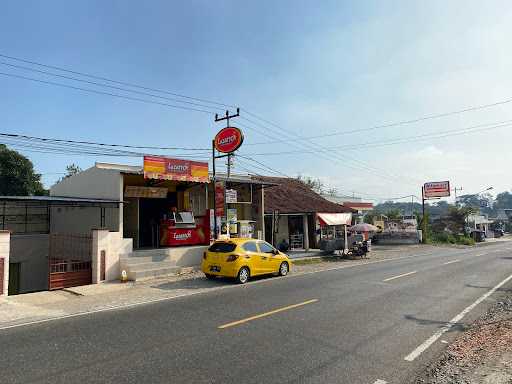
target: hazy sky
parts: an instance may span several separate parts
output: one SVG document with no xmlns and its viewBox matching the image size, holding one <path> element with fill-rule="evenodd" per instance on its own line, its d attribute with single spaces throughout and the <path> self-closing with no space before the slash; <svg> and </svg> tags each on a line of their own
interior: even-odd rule
<svg viewBox="0 0 512 384">
<path fill-rule="evenodd" d="M 260 126 L 242 119 L 232 123 L 244 128 L 246 140 L 240 152 L 289 175 L 303 174 L 321 178 L 329 186 L 344 192 L 364 192 L 369 199 L 418 194 L 424 181 L 450 180 L 453 186 L 461 186 L 469 194 L 493 185 L 496 191 L 512 189 L 510 172 L 512 133 L 508 126 L 468 134 L 379 146 L 393 140 L 512 120 L 512 103 L 437 119 L 346 134 L 350 131 L 512 99 L 512 56 L 510 48 L 512 9 L 510 2 L 406 1 L 252 1 L 150 1 L 95 1 L 3 1 L 0 14 L 0 53 L 210 100 L 237 105 L 275 124 L 259 121 Z M 50 86 L 0 75 L 0 132 L 125 144 L 208 147 L 219 126 L 210 115 Z M 24 151 L 43 175 L 46 186 L 52 184 L 72 161 L 85 168 L 99 161 L 141 164 L 143 159 L 44 154 Z M 305 137 L 336 133 L 327 137 L 297 141 L 251 145 L 291 137 L 290 132 Z M 0 65 L 1 72 L 52 80 L 48 77 Z M 274 154 L 281 152 L 293 152 L 303 148 L 306 153 Z M 257 122 L 255 118 L 242 111 L 243 116 Z M 244 172 L 239 162 L 234 169 Z M 0 58 L 0 62 L 14 62 Z"/>
</svg>

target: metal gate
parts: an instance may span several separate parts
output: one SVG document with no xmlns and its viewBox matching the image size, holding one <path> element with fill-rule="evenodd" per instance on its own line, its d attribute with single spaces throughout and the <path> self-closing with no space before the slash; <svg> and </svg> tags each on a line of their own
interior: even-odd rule
<svg viewBox="0 0 512 384">
<path fill-rule="evenodd" d="M 92 236 L 87 234 L 65 234 L 58 233 L 54 234 L 50 234 L 49 261 L 49 289 L 51 290 L 90 284 L 92 283 Z"/>
</svg>

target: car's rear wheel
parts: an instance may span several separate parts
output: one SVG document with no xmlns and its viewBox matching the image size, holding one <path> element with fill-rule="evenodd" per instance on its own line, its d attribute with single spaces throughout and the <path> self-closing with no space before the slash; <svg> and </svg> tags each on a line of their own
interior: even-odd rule
<svg viewBox="0 0 512 384">
<path fill-rule="evenodd" d="M 250 276 L 250 272 L 248 268 L 246 267 L 242 267 L 239 271 L 238 275 L 237 276 L 237 280 L 240 284 L 244 284 L 248 281 Z"/>
<path fill-rule="evenodd" d="M 205 274 L 206 278 L 211 280 L 216 278 L 216 276 L 211 274 Z"/>
<path fill-rule="evenodd" d="M 288 274 L 289 270 L 289 266 L 287 262 L 282 262 L 279 269 L 279 275 L 282 276 L 286 276 Z"/>
</svg>

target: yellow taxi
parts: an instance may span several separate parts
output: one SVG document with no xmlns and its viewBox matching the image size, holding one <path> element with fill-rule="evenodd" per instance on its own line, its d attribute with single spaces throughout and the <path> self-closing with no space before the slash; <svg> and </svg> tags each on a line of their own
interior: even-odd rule
<svg viewBox="0 0 512 384">
<path fill-rule="evenodd" d="M 208 279 L 212 279 L 217 276 L 232 277 L 242 284 L 246 283 L 250 277 L 255 276 L 269 274 L 277 274 L 281 276 L 287 275 L 290 270 L 291 262 L 286 254 L 279 251 L 267 242 L 260 240 L 248 238 L 231 238 L 233 239 L 219 240 L 215 241 L 203 254 L 202 269 Z"/>
</svg>

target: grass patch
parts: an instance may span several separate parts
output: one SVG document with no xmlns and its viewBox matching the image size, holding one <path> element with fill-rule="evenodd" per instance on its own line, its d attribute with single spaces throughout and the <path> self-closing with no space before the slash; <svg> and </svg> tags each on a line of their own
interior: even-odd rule
<svg viewBox="0 0 512 384">
<path fill-rule="evenodd" d="M 440 233 L 433 233 L 430 239 L 433 244 L 449 244 L 464 245 L 471 246 L 475 244 L 475 241 L 470 237 L 462 235 L 455 235 L 444 232 Z"/>
</svg>

